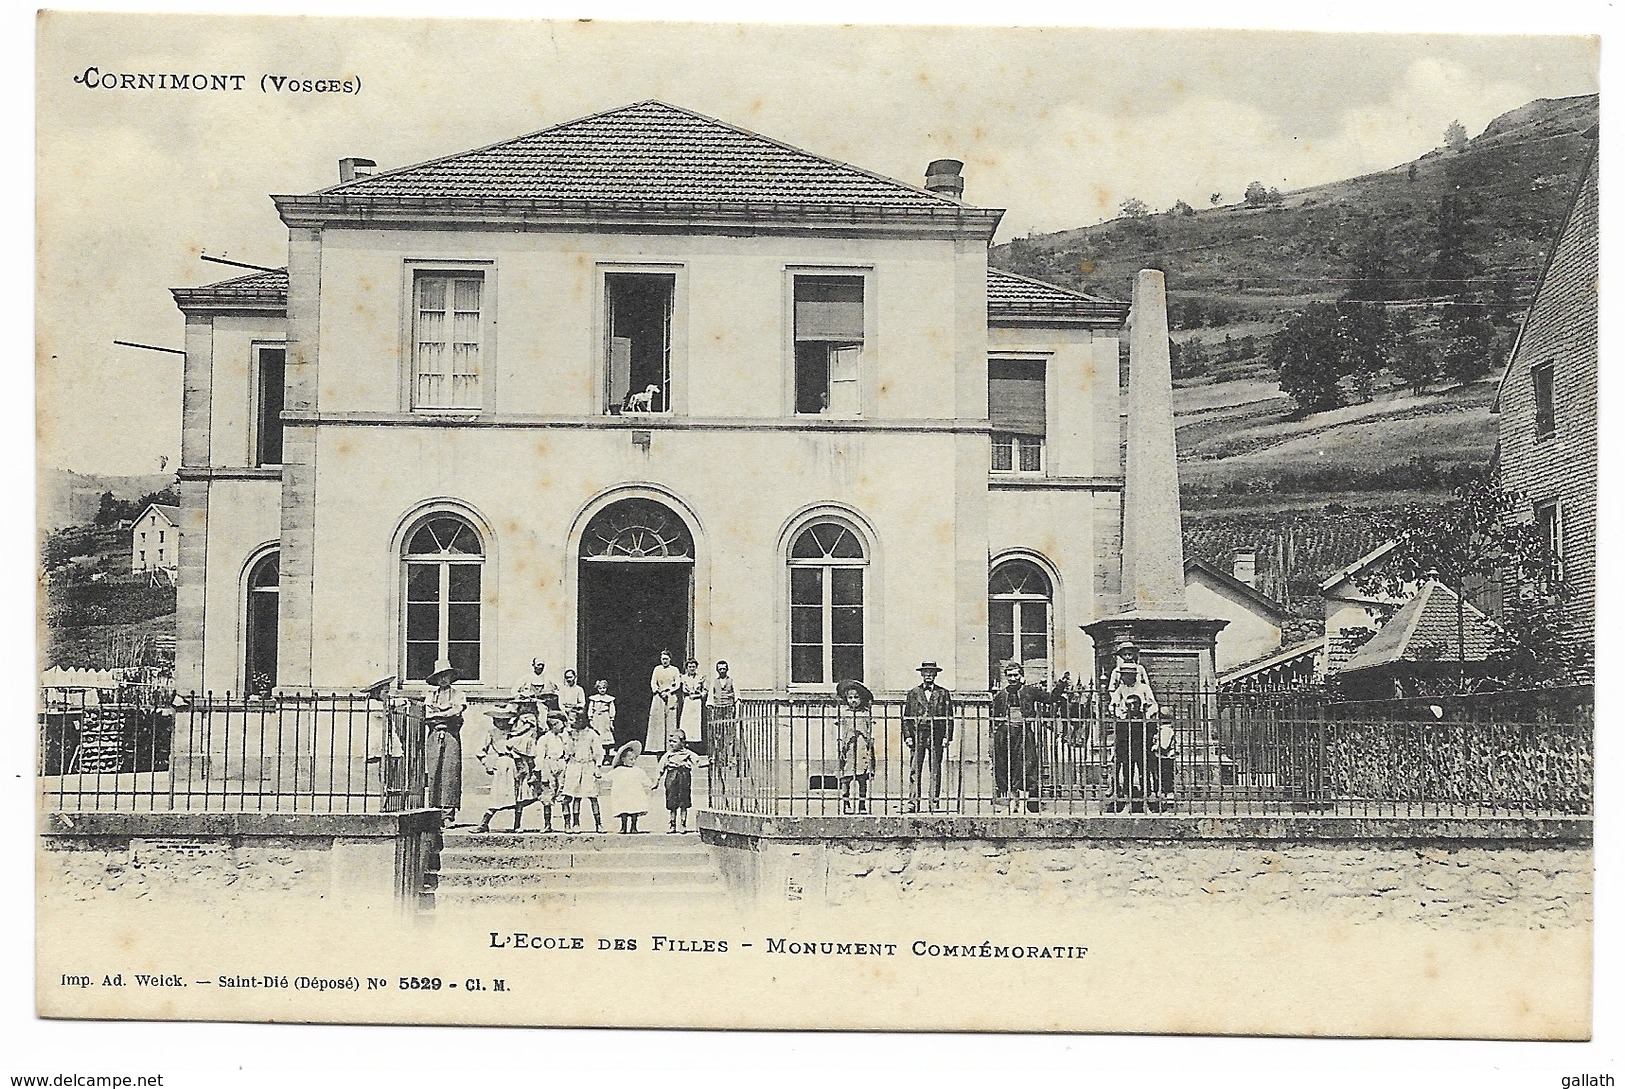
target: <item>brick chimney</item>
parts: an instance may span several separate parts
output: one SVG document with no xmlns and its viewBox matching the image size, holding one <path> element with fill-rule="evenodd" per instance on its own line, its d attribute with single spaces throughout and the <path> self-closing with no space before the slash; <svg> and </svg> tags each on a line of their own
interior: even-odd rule
<svg viewBox="0 0 1625 1089">
<path fill-rule="evenodd" d="M 930 192 L 957 200 L 962 199 L 964 190 L 963 162 L 951 159 L 939 159 L 932 162 L 927 166 L 925 188 Z"/>
<path fill-rule="evenodd" d="M 347 183 L 355 180 L 372 176 L 376 169 L 377 163 L 370 159 L 355 157 L 347 157 L 339 160 L 338 165 L 340 183 Z"/>
</svg>

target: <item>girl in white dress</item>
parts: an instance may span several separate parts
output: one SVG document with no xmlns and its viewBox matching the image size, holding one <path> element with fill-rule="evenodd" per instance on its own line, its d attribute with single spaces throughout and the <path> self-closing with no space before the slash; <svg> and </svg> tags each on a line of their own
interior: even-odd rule
<svg viewBox="0 0 1625 1089">
<path fill-rule="evenodd" d="M 590 801 L 596 832 L 603 832 L 598 786 L 601 739 L 586 720 L 578 720 L 565 745 L 565 765 L 562 791 L 565 797 L 565 829 L 567 833 L 579 830 L 581 825 L 581 801 L 586 798 Z"/>
<path fill-rule="evenodd" d="M 648 775 L 636 764 L 642 751 L 640 742 L 630 741 L 618 751 L 608 777 L 610 781 L 610 805 L 612 814 L 620 819 L 620 834 L 639 834 L 638 818 L 649 811 L 649 797 L 653 785 Z"/>
</svg>

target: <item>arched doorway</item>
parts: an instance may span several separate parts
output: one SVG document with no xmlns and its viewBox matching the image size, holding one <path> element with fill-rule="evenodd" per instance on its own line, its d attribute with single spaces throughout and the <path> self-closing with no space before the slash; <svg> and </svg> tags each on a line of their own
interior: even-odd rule
<svg viewBox="0 0 1625 1089">
<path fill-rule="evenodd" d="M 649 678 L 662 649 L 669 650 L 678 668 L 693 651 L 694 539 L 683 519 L 659 500 L 631 496 L 613 503 L 593 516 L 583 533 L 579 550 L 578 637 L 584 685 L 590 692 L 598 679 L 606 679 L 617 703 L 616 740 L 620 743 L 645 737 L 651 696 Z"/>
</svg>

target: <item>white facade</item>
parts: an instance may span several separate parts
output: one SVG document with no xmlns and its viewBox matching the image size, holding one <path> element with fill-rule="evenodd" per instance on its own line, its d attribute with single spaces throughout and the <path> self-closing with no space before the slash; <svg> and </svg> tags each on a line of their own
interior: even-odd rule
<svg viewBox="0 0 1625 1089">
<path fill-rule="evenodd" d="M 131 573 L 136 574 L 175 570 L 178 564 L 179 537 L 178 508 L 151 504 L 135 520 L 131 527 Z"/>
</svg>

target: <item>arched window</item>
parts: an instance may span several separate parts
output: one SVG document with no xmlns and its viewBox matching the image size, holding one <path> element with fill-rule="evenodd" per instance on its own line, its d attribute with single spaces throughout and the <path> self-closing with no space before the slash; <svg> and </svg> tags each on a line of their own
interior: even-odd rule
<svg viewBox="0 0 1625 1089">
<path fill-rule="evenodd" d="M 790 587 L 790 679 L 792 684 L 827 684 L 846 679 L 864 680 L 864 629 L 865 571 L 868 561 L 862 541 L 852 529 L 835 521 L 819 521 L 801 530 L 793 541 L 788 559 Z"/>
<path fill-rule="evenodd" d="M 1053 591 L 1050 579 L 1037 564 L 1025 559 L 1012 559 L 999 563 L 989 578 L 989 642 L 990 683 L 996 687 L 1000 682 L 1000 668 L 1003 662 L 1013 660 L 1024 663 L 1051 659 L 1051 607 Z"/>
<path fill-rule="evenodd" d="M 277 655 L 279 600 L 279 551 L 271 550 L 255 561 L 250 569 L 246 585 L 244 682 L 245 692 L 261 695 L 269 694 L 277 682 Z"/>
<path fill-rule="evenodd" d="M 453 514 L 433 514 L 418 524 L 408 535 L 403 556 L 404 578 L 404 679 L 417 681 L 427 678 L 439 658 L 449 658 L 463 681 L 480 679 L 482 617 L 481 588 L 484 547 L 477 530 L 466 520 Z"/>
</svg>

